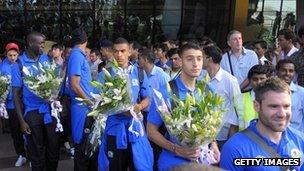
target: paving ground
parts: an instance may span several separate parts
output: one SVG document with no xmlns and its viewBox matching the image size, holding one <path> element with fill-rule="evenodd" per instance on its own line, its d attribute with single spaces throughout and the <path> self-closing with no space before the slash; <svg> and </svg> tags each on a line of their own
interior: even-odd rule
<svg viewBox="0 0 304 171">
<path fill-rule="evenodd" d="M 25 166 L 21 167 L 15 167 L 14 164 L 17 159 L 17 156 L 14 150 L 13 145 L 12 139 L 9 133 L 2 133 L 2 130 L 0 130 L 0 171 L 29 171 L 31 170 L 28 163 Z M 60 155 L 60 159 L 57 171 L 68 171 L 73 170 L 73 161 L 63 147 L 62 149 L 61 147 Z"/>
</svg>

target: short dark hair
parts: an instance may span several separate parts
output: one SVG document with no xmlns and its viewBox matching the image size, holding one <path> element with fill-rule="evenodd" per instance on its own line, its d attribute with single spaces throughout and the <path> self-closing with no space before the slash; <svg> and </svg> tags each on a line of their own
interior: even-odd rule
<svg viewBox="0 0 304 171">
<path fill-rule="evenodd" d="M 278 36 L 283 35 L 285 39 L 290 40 L 294 41 L 293 40 L 295 39 L 295 35 L 290 29 L 284 28 L 286 29 L 283 29 L 278 32 Z"/>
<path fill-rule="evenodd" d="M 213 45 L 217 44 L 209 37 L 205 36 L 200 39 L 202 40 L 199 40 L 199 42 L 200 46 L 204 47 L 212 45 Z"/>
<path fill-rule="evenodd" d="M 128 44 L 129 46 L 129 42 L 125 39 L 126 38 L 120 37 L 116 39 L 115 40 L 113 43 L 114 44 Z"/>
<path fill-rule="evenodd" d="M 304 34 L 304 25 L 300 26 L 300 27 L 298 31 L 298 36 L 301 38 Z"/>
<path fill-rule="evenodd" d="M 64 46 L 61 44 L 56 43 L 52 45 L 51 49 L 60 49 L 58 50 L 62 51 L 64 50 Z"/>
<path fill-rule="evenodd" d="M 254 90 L 255 94 L 255 100 L 259 102 L 261 102 L 264 98 L 264 94 L 268 92 L 268 91 L 283 92 L 288 92 L 286 93 L 291 94 L 291 92 L 288 84 L 282 80 L 276 77 L 270 77 L 265 81 L 257 86 Z"/>
<path fill-rule="evenodd" d="M 156 58 L 156 57 L 153 51 L 147 48 L 142 48 L 144 49 L 140 49 L 139 52 L 139 57 L 141 57 L 146 59 L 150 62 L 149 63 L 153 64 Z"/>
<path fill-rule="evenodd" d="M 167 53 L 167 57 L 170 58 L 175 54 L 178 54 L 179 50 L 178 48 L 174 48 L 170 49 Z"/>
<path fill-rule="evenodd" d="M 36 37 L 43 37 L 45 39 L 46 38 L 45 35 L 36 31 L 34 31 L 28 34 L 26 39 L 27 45 L 31 42 L 36 41 Z"/>
<path fill-rule="evenodd" d="M 304 44 L 304 43 L 301 39 L 300 37 L 295 37 L 294 41 L 293 39 L 293 43 L 295 46 L 295 43 L 299 43 L 301 45 L 299 46 L 303 46 Z"/>
<path fill-rule="evenodd" d="M 130 41 L 130 44 L 132 44 L 133 49 L 138 50 L 142 49 L 142 47 L 140 43 L 136 41 Z"/>
<path fill-rule="evenodd" d="M 181 46 L 181 48 L 179 50 L 179 56 L 182 57 L 183 52 L 184 52 L 190 49 L 193 49 L 202 51 L 201 47 L 196 43 L 190 42 L 188 43 L 187 43 Z"/>
<path fill-rule="evenodd" d="M 160 49 L 165 53 L 167 53 L 169 49 L 168 49 L 167 45 L 162 43 L 159 43 L 155 45 L 154 48 L 155 49 Z"/>
<path fill-rule="evenodd" d="M 273 71 L 272 67 L 270 66 L 258 64 L 256 65 L 254 65 L 249 71 L 247 75 L 247 77 L 249 80 L 254 76 L 252 75 L 258 74 L 256 75 L 265 74 L 267 78 L 270 77 Z"/>
<path fill-rule="evenodd" d="M 205 46 L 207 47 L 203 48 L 204 52 L 207 56 L 211 57 L 213 62 L 219 64 L 221 62 L 222 58 L 222 53 L 221 51 L 217 46 L 213 45 L 211 46 Z"/>
<path fill-rule="evenodd" d="M 276 66 L 276 70 L 279 71 L 280 68 L 285 64 L 293 64 L 295 66 L 294 62 L 292 60 L 288 59 L 282 59 L 281 61 L 280 59 Z"/>
<path fill-rule="evenodd" d="M 262 49 L 267 49 L 267 42 L 263 40 L 259 40 L 254 43 L 255 45 L 258 44 L 260 45 Z"/>
<path fill-rule="evenodd" d="M 96 56 L 101 56 L 101 54 L 99 50 L 95 48 L 91 50 L 90 53 L 90 54 L 95 53 Z"/>
<path fill-rule="evenodd" d="M 234 34 L 241 34 L 241 35 L 243 34 L 239 31 L 237 30 L 233 30 L 229 32 L 227 36 L 227 41 L 229 41 L 231 36 Z"/>
</svg>

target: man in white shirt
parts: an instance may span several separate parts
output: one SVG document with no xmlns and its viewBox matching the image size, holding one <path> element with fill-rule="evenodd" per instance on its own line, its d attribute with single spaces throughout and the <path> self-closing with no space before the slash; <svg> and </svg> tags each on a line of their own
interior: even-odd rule
<svg viewBox="0 0 304 171">
<path fill-rule="evenodd" d="M 243 46 L 242 35 L 239 31 L 234 30 L 230 32 L 229 33 L 227 37 L 227 42 L 231 49 L 231 50 L 226 53 L 222 56 L 222 60 L 220 64 L 222 68 L 237 78 L 238 82 L 242 91 L 249 87 L 249 82 L 247 78 L 248 71 L 249 71 L 251 67 L 259 63 L 258 57 L 254 51 L 247 49 L 246 50 Z"/>
<path fill-rule="evenodd" d="M 263 65 L 267 64 L 270 65 L 270 61 L 265 57 L 265 54 L 267 50 L 267 42 L 263 40 L 259 41 L 258 41 L 254 43 L 254 49 L 259 59 L 260 64 Z"/>
<path fill-rule="evenodd" d="M 234 101 L 236 97 L 240 97 L 241 93 L 239 85 L 237 79 L 226 71 L 221 68 L 220 64 L 221 58 L 222 60 L 222 55 L 218 47 L 214 46 L 208 46 L 204 48 L 204 52 L 205 52 L 203 64 L 203 69 L 207 70 L 210 79 L 208 83 L 210 87 L 214 92 L 214 93 L 218 94 L 223 97 L 224 101 L 224 107 L 228 110 L 224 113 L 223 120 L 223 126 L 218 134 L 216 140 L 218 141 L 219 149 L 227 141 L 230 136 L 237 132 L 238 119 Z"/>
<path fill-rule="evenodd" d="M 290 85 L 291 93 L 291 105 L 292 115 L 290 123 L 290 126 L 294 128 L 299 130 L 300 132 L 304 132 L 304 88 L 300 86 L 293 83 L 292 81 L 295 75 L 295 66 L 293 62 L 288 59 L 284 59 L 279 61 L 276 67 L 278 77 L 283 80 L 288 84 Z"/>
<path fill-rule="evenodd" d="M 97 49 L 92 49 L 90 52 L 90 67 L 92 75 L 92 79 L 95 80 L 96 80 L 96 79 L 98 72 L 98 65 L 102 62 L 100 58 L 101 58 L 101 55 L 99 50 Z"/>
<path fill-rule="evenodd" d="M 278 43 L 281 48 L 281 59 L 286 59 L 288 58 L 293 54 L 299 50 L 295 47 L 294 47 L 293 43 L 292 43 L 295 38 L 295 36 L 293 32 L 291 30 L 287 29 L 283 29 L 279 31 L 278 36 Z"/>
</svg>

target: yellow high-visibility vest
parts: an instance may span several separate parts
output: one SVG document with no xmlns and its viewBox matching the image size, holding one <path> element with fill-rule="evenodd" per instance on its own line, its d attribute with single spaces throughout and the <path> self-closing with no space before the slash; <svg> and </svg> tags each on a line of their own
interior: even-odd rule
<svg viewBox="0 0 304 171">
<path fill-rule="evenodd" d="M 254 107 L 254 103 L 253 103 L 250 91 L 249 92 L 243 93 L 242 92 L 242 97 L 241 104 L 238 106 L 241 108 L 239 114 L 239 129 L 240 131 L 243 130 L 249 126 L 251 120 L 256 119 L 258 117 L 258 113 L 255 111 Z"/>
</svg>

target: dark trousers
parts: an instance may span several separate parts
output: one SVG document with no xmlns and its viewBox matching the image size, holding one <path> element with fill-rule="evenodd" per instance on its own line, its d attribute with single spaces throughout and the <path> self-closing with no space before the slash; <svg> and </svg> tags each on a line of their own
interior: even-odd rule
<svg viewBox="0 0 304 171">
<path fill-rule="evenodd" d="M 116 142 L 116 137 L 114 136 L 107 135 L 107 155 L 109 162 L 109 171 L 135 171 L 135 170 L 133 162 L 131 145 L 129 142 L 128 145 L 127 149 L 117 149 Z"/>
<path fill-rule="evenodd" d="M 9 117 L 9 124 L 11 132 L 11 135 L 13 139 L 13 142 L 16 154 L 19 155 L 26 156 L 26 154 L 24 146 L 24 142 L 23 135 L 21 131 L 20 125 L 17 114 L 15 109 L 7 109 L 7 110 Z"/>
<path fill-rule="evenodd" d="M 54 171 L 57 169 L 59 157 L 59 133 L 55 131 L 56 125 L 56 121 L 53 117 L 52 123 L 48 124 L 44 124 L 44 120 L 43 115 L 38 113 L 38 109 L 27 113 L 25 117 L 25 120 L 29 126 L 31 131 L 31 134 L 26 135 L 27 146 L 29 159 L 30 159 L 33 171 Z"/>
<path fill-rule="evenodd" d="M 60 115 L 61 117 L 61 122 L 63 126 L 63 136 L 65 141 L 69 141 L 71 136 L 71 111 L 70 100 L 68 96 L 63 96 L 60 101 L 62 106 L 62 111 Z"/>
<path fill-rule="evenodd" d="M 98 149 L 89 159 L 89 157 L 85 155 L 82 149 L 82 144 L 76 144 L 75 142 L 75 146 L 74 163 L 74 171 L 97 171 L 98 169 Z"/>
</svg>

